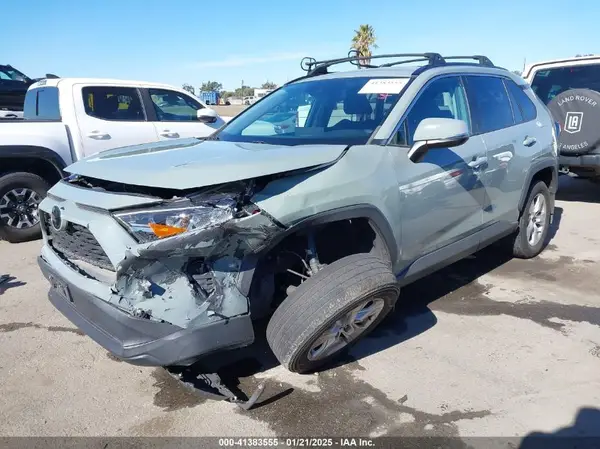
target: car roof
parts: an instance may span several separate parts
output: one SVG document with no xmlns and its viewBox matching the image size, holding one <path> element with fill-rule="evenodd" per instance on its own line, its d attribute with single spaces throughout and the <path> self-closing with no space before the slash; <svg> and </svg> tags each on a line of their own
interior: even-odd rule
<svg viewBox="0 0 600 449">
<path fill-rule="evenodd" d="M 447 73 L 452 73 L 457 74 L 464 73 L 498 75 L 509 77 L 519 84 L 524 84 L 522 78 L 503 68 L 482 66 L 478 64 L 462 63 L 446 63 L 446 64 L 434 66 L 415 66 L 403 65 L 395 67 L 375 68 L 361 69 L 327 73 L 322 75 L 308 76 L 302 77 L 293 82 L 306 82 L 314 80 L 319 80 L 360 77 L 391 77 L 408 78 L 418 73 L 426 73 L 431 77 Z"/>
<path fill-rule="evenodd" d="M 526 65 L 523 71 L 523 77 L 528 78 L 533 70 L 537 71 L 541 69 L 545 69 L 565 66 L 578 65 L 583 65 L 590 62 L 600 62 L 600 55 L 594 55 L 590 56 L 586 56 L 539 61 Z"/>
</svg>

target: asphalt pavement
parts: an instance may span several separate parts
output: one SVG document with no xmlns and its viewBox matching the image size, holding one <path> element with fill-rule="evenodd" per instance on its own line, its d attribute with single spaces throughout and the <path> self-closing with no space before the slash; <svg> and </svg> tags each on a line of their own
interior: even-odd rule
<svg viewBox="0 0 600 449">
<path fill-rule="evenodd" d="M 582 181 L 562 178 L 550 243 L 540 257 L 527 261 L 510 259 L 495 246 L 405 288 L 395 312 L 375 331 L 352 350 L 350 357 L 318 375 L 295 375 L 278 366 L 260 333 L 256 345 L 233 353 L 222 359 L 224 379 L 248 393 L 261 382 L 267 383 L 263 401 L 255 410 L 243 411 L 232 404 L 201 398 L 165 374 L 161 368 L 139 368 L 117 360 L 79 331 L 49 304 L 46 295 L 48 287 L 35 262 L 42 243 L 38 241 L 15 245 L 0 241 L 0 273 L 12 276 L 0 286 L 0 436 L 265 436 L 276 435 L 383 436 L 387 435 L 456 437 L 485 436 L 521 437 L 534 432 L 554 433 L 563 428 L 579 434 L 600 436 L 600 270 L 600 187 Z"/>
</svg>

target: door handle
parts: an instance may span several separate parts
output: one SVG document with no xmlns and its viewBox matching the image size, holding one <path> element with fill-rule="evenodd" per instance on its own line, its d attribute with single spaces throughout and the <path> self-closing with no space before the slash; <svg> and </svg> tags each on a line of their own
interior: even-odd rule
<svg viewBox="0 0 600 449">
<path fill-rule="evenodd" d="M 484 156 L 480 157 L 474 156 L 473 158 L 468 164 L 469 167 L 474 170 L 478 170 L 487 167 L 487 164 L 488 158 Z"/>
<path fill-rule="evenodd" d="M 110 134 L 106 133 L 102 133 L 98 131 L 93 131 L 88 134 L 87 133 L 87 137 L 97 140 L 106 140 L 111 138 Z"/>
<path fill-rule="evenodd" d="M 523 141 L 523 145 L 529 147 L 533 146 L 537 141 L 534 137 L 528 137 Z"/>
<path fill-rule="evenodd" d="M 180 135 L 176 132 L 170 132 L 169 130 L 165 130 L 161 132 L 160 135 L 161 136 L 169 138 L 178 138 L 179 136 Z"/>
</svg>

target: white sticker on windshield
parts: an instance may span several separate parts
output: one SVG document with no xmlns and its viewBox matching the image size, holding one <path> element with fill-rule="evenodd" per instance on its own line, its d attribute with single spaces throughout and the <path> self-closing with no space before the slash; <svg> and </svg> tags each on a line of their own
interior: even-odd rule
<svg viewBox="0 0 600 449">
<path fill-rule="evenodd" d="M 390 78 L 386 79 L 382 78 L 376 79 L 371 79 L 360 89 L 359 94 L 398 94 L 408 82 L 409 78 Z"/>
</svg>

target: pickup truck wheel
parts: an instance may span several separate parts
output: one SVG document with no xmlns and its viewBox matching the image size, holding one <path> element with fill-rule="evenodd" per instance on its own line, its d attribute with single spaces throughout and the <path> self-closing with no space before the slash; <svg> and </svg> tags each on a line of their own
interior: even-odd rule
<svg viewBox="0 0 600 449">
<path fill-rule="evenodd" d="M 17 243 L 41 238 L 41 229 L 39 221 L 38 208 L 39 204 L 46 195 L 50 187 L 44 179 L 34 174 L 25 172 L 14 172 L 0 177 L 0 237 L 12 243 Z"/>
<path fill-rule="evenodd" d="M 338 356 L 376 327 L 393 307 L 398 297 L 400 290 L 389 263 L 378 257 L 368 254 L 356 254 L 342 258 L 323 268 L 293 291 L 275 311 L 267 327 L 267 340 L 276 357 L 284 367 L 293 372 L 304 373 L 313 371 Z"/>
<path fill-rule="evenodd" d="M 527 259 L 535 257 L 542 251 L 545 245 L 549 230 L 551 213 L 550 208 L 550 194 L 547 186 L 543 181 L 539 181 L 532 186 L 519 222 L 519 230 L 513 242 L 513 256 L 520 258 Z"/>
</svg>

